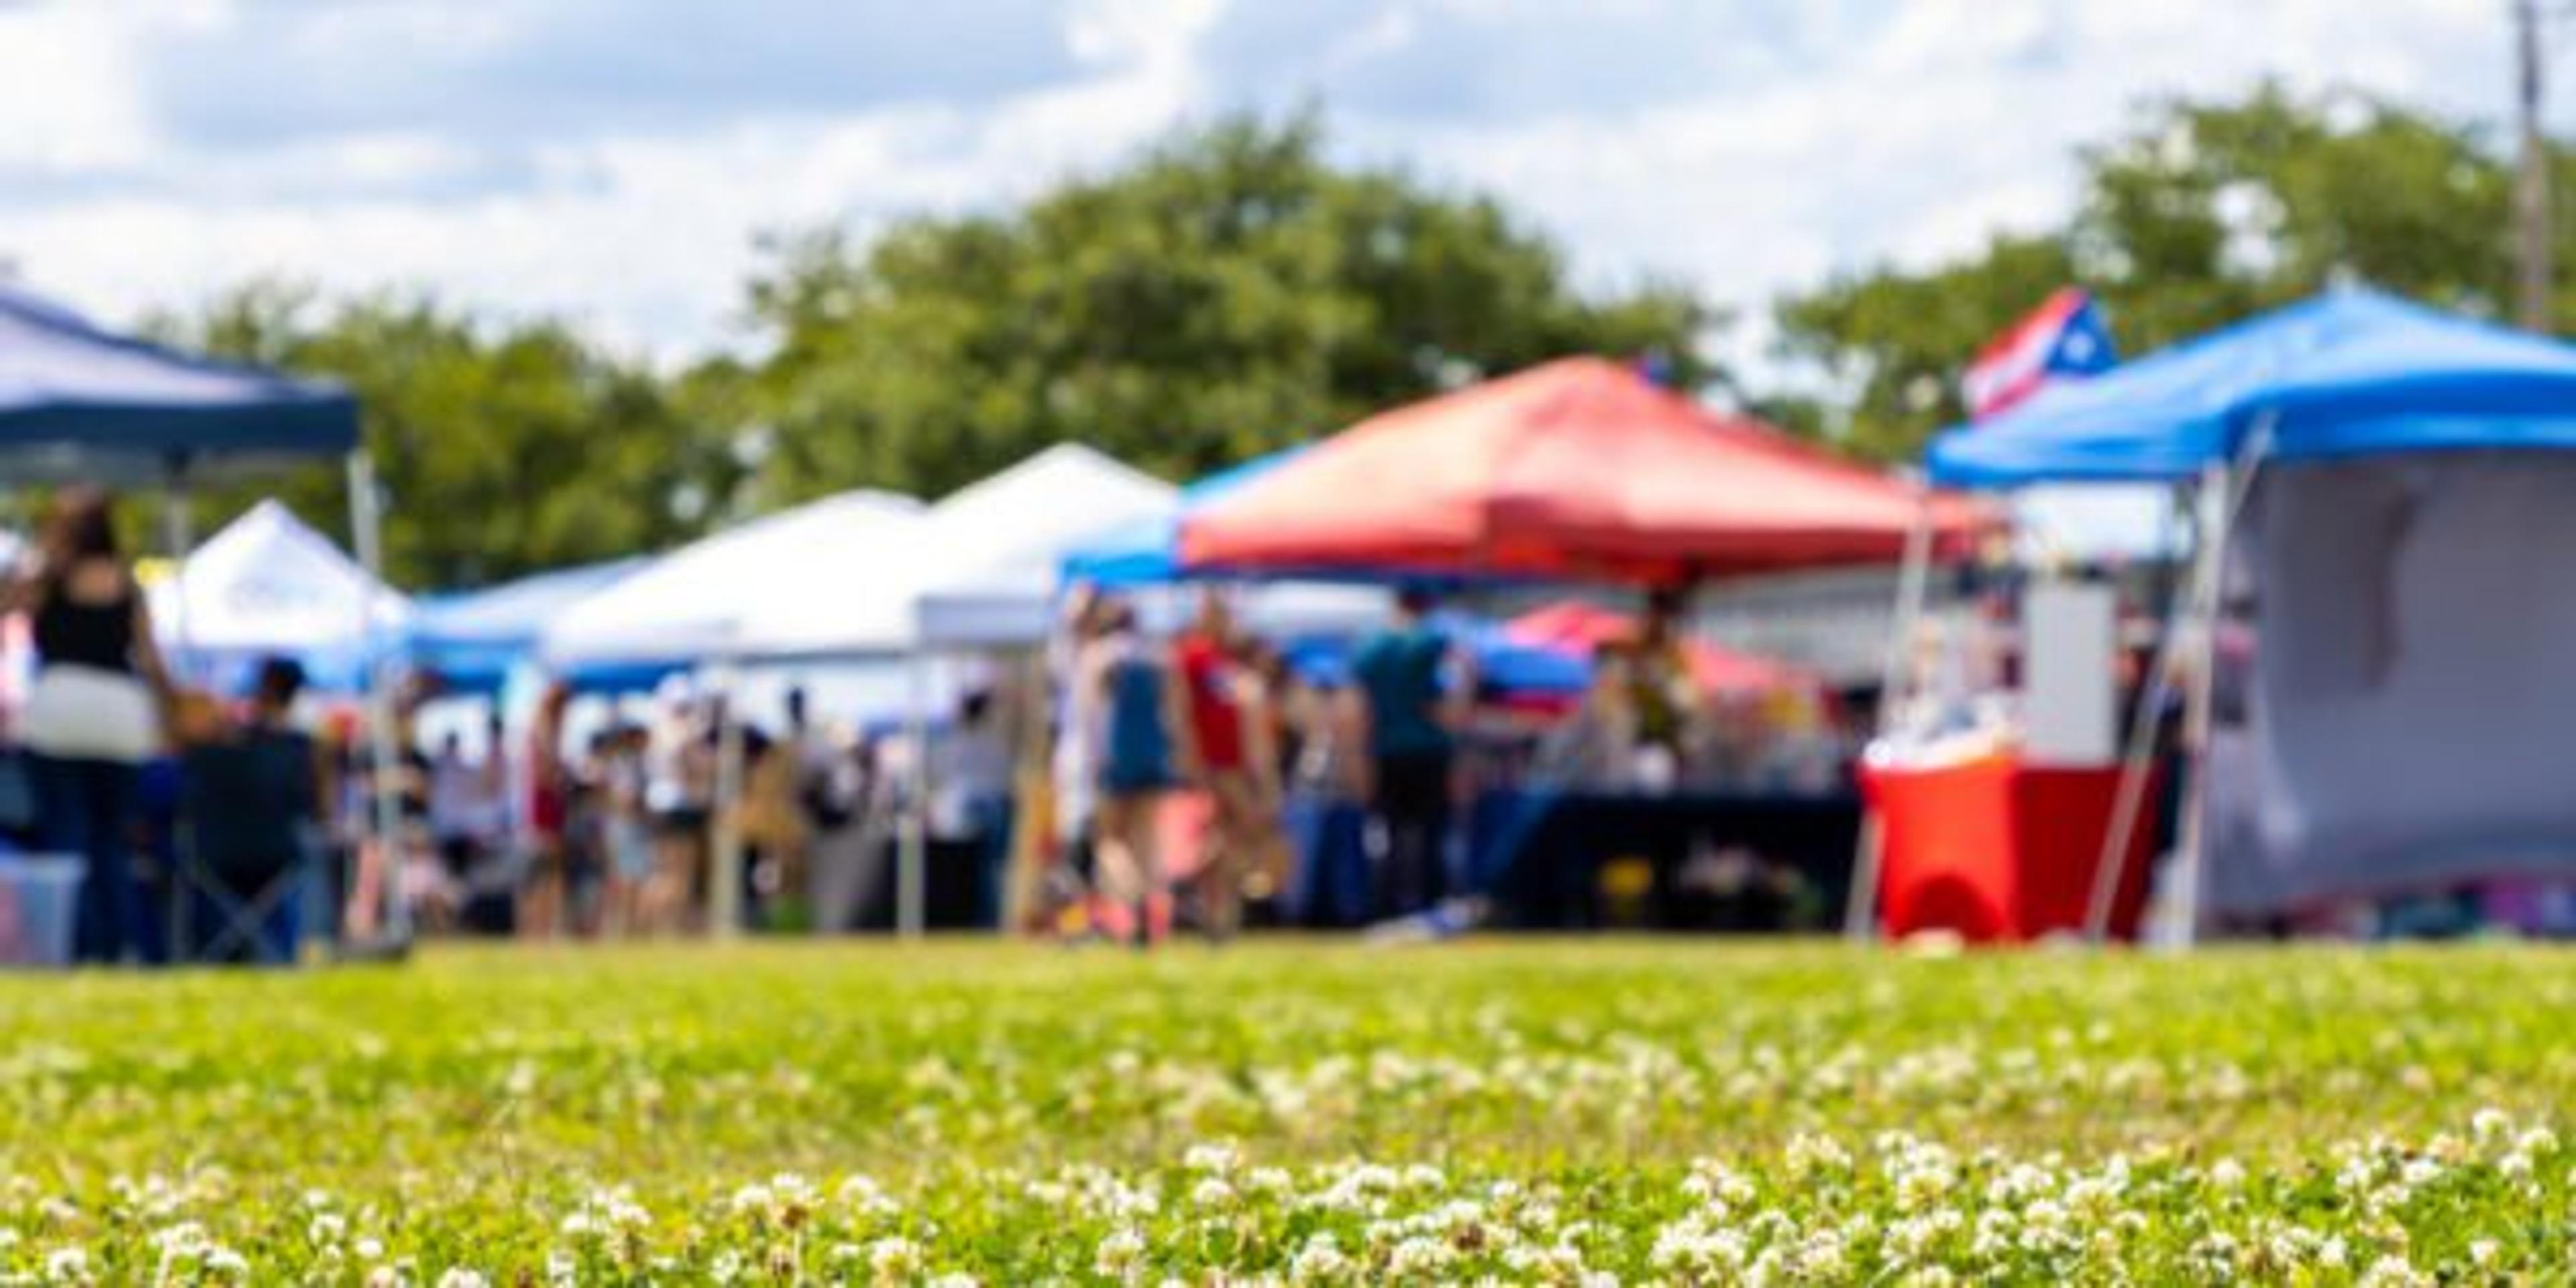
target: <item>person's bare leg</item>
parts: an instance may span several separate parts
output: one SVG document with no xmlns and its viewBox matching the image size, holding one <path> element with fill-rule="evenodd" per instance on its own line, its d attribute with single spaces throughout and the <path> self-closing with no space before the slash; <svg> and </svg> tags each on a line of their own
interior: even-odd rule
<svg viewBox="0 0 2576 1288">
<path fill-rule="evenodd" d="M 1160 795 L 1144 794 L 1133 798 L 1124 804 L 1126 845 L 1135 874 L 1137 928 L 1137 941 L 1140 947 L 1150 947 L 1155 939 L 1152 915 L 1154 901 L 1164 887 L 1157 834 Z"/>
<path fill-rule="evenodd" d="M 1212 818 L 1209 852 L 1199 878 L 1199 902 L 1202 927 L 1211 940 L 1222 942 L 1231 938 L 1240 928 L 1244 875 L 1254 853 L 1251 821 L 1254 808 L 1250 783 L 1240 774 L 1230 773 L 1217 776 L 1211 784 Z"/>
</svg>

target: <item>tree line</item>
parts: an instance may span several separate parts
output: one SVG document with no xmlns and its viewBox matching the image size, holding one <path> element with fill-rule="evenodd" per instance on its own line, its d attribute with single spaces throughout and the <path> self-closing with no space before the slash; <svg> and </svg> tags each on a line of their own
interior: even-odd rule
<svg viewBox="0 0 2576 1288">
<path fill-rule="evenodd" d="M 2302 96 L 2267 86 L 2237 100 L 2143 104 L 2120 134 L 2080 151 L 2074 211 L 2061 228 L 2003 235 L 1944 264 L 1855 268 L 1769 304 L 1777 345 L 1761 381 L 1711 356 L 1733 319 L 1675 280 L 1584 290 L 1556 243 L 1491 195 L 1448 190 L 1401 168 L 1335 165 L 1318 118 L 1236 119 L 1180 133 L 1114 171 L 1068 181 L 1016 210 L 908 219 L 863 244 L 829 228 L 768 239 L 744 297 L 752 332 L 744 351 L 671 371 L 606 349 L 560 321 L 496 321 L 418 292 L 332 298 L 276 281 L 250 283 L 153 325 L 174 342 L 345 381 L 363 402 L 366 436 L 394 502 L 387 516 L 387 562 L 404 585 L 460 586 L 672 544 L 737 518 L 844 488 L 875 485 L 934 497 L 1058 440 L 1080 440 L 1176 480 L 1328 432 L 1377 409 L 1570 352 L 1650 358 L 1667 379 L 1869 460 L 1914 458 L 1930 432 L 1960 417 L 1955 375 L 1980 346 L 2059 285 L 2082 284 L 2102 298 L 2123 352 L 2137 353 L 2345 279 L 2365 280 L 2449 307 L 2499 317 L 2510 296 L 2511 161 L 2484 129 L 2352 92 Z M 315 470 L 269 487 L 326 525 L 345 510 L 338 471 Z M 2559 264 L 2576 263 L 2576 211 L 2558 220 Z M 251 498 L 242 491 L 209 498 L 215 519 Z"/>
</svg>

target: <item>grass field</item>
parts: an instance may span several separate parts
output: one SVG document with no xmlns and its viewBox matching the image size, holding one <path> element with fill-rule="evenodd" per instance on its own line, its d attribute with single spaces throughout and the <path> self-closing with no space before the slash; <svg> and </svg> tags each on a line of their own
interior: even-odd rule
<svg viewBox="0 0 2576 1288">
<path fill-rule="evenodd" d="M 1796 947 L 1633 942 L 1478 943 L 1388 953 L 1321 943 L 1131 954 L 988 945 L 440 952 L 406 966 L 289 974 L 0 979 L 0 1270 L 20 1282 L 631 1283 L 930 1282 L 1639 1282 L 2552 1282 L 2576 1279 L 2568 1110 L 2576 1104 L 2576 956 L 2538 950 L 2213 952 L 2186 959 L 2020 955 L 1931 960 Z"/>
</svg>

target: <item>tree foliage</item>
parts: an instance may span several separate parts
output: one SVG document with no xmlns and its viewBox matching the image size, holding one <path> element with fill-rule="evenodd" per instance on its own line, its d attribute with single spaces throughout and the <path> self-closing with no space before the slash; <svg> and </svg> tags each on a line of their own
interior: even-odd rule
<svg viewBox="0 0 2576 1288">
<path fill-rule="evenodd" d="M 194 348 L 345 381 L 361 403 L 364 436 L 391 504 L 385 522 L 387 570 L 402 585 L 474 585 L 538 569 L 654 549 L 695 531 L 709 504 L 730 486 L 724 444 L 703 432 L 684 408 L 697 382 L 669 382 L 647 367 L 610 357 L 561 323 L 484 324 L 424 299 L 378 296 L 324 305 L 302 289 L 261 282 L 223 295 L 194 318 L 165 321 L 159 329 Z M 346 479 L 336 464 L 217 490 L 204 505 L 209 523 L 222 521 L 257 494 L 275 492 L 316 525 L 345 537 Z"/>
<path fill-rule="evenodd" d="M 1821 367 L 1848 395 L 1837 411 L 1847 445 L 1884 460 L 1913 457 L 1930 431 L 1962 417 L 1956 375 L 1974 352 L 2059 285 L 2082 284 L 2102 299 L 2123 352 L 2136 354 L 2306 295 L 2336 281 L 2361 280 L 2449 308 L 2495 316 L 2509 295 L 2510 165 L 2477 130 L 2350 93 L 2301 98 L 2269 86 L 2236 103 L 2165 103 L 2145 110 L 2127 134 L 2081 153 L 2080 198 L 2067 228 L 2043 235 L 1997 237 L 1975 254 L 1919 272 L 1887 267 L 1850 274 L 1782 302 L 1777 314 L 1786 354 Z M 2561 221 L 2559 263 L 2576 254 L 2576 221 Z"/>
<path fill-rule="evenodd" d="M 2497 316 L 2509 292 L 2510 164 L 2491 139 L 2466 126 L 2349 93 L 2302 97 L 2268 87 L 2236 101 L 2148 105 L 2124 133 L 2080 153 L 2077 198 L 2063 227 L 1995 237 L 1974 253 L 1925 269 L 1882 267 L 1842 275 L 1778 303 L 1775 326 L 1790 370 L 1825 376 L 1822 398 L 1792 381 L 1766 388 L 1716 368 L 1700 347 L 1721 320 L 1690 291 L 1652 281 L 1621 292 L 1579 290 L 1560 250 L 1492 197 L 1443 190 L 1401 170 L 1335 164 L 1314 119 L 1238 119 L 1181 134 L 1112 172 L 1062 182 L 1015 210 L 909 219 L 862 243 L 830 228 L 778 238 L 747 289 L 754 345 L 673 373 L 611 356 L 558 322 L 491 323 L 418 297 L 378 296 L 330 303 L 270 283 L 243 288 L 164 330 L 186 343 L 348 381 L 365 404 L 367 433 L 393 497 L 387 540 L 393 572 L 409 584 L 471 584 L 545 566 L 663 546 L 743 513 L 858 484 L 937 495 L 1057 441 L 1080 440 L 1175 479 L 1194 476 L 1347 424 L 1381 408 L 1569 352 L 1664 356 L 1678 384 L 1719 391 L 1757 414 L 1878 459 L 1911 459 L 1931 430 L 1958 419 L 1957 374 L 1980 347 L 2058 285 L 2083 284 L 2102 298 L 2123 351 L 2137 354 L 2347 278 L 2365 280 L 2448 307 Z M 317 470 L 283 490 L 312 520 L 335 525 L 344 508 L 337 470 Z M 2559 264 L 2576 266 L 2576 203 L 2561 203 Z M 2576 178 L 2576 157 L 2559 156 L 2561 190 Z M 2576 305 L 2561 274 L 2561 316 Z"/>
<path fill-rule="evenodd" d="M 788 239 L 751 289 L 751 307 L 771 356 L 752 374 L 771 447 L 763 482 L 782 498 L 864 483 L 938 494 L 1056 441 L 1081 440 L 1148 469 L 1183 478 L 1327 431 L 1396 402 L 1570 352 L 1662 353 L 1685 382 L 1712 374 L 1696 345 L 1712 317 L 1690 293 L 1660 285 L 1600 298 L 1577 292 L 1559 252 L 1490 198 L 1442 193 L 1399 171 L 1340 168 L 1327 162 L 1315 122 L 1240 119 L 1181 136 L 1113 174 L 1068 182 L 1016 212 L 906 221 L 863 248 L 829 230 Z"/>
</svg>

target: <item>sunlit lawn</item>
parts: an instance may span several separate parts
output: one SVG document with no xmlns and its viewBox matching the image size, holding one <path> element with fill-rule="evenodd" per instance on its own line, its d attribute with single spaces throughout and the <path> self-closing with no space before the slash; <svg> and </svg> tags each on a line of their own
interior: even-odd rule
<svg viewBox="0 0 2576 1288">
<path fill-rule="evenodd" d="M 381 1282 L 906 1281 L 962 1273 L 980 1282 L 1242 1280 L 1938 1280 L 2248 1277 L 2315 1282 L 2489 1269 L 2552 1280 L 2575 1276 L 2564 1115 L 2576 1094 L 2576 956 L 2542 949 L 2217 951 L 2184 958 L 2003 953 L 1938 961 L 1807 946 L 1632 940 L 1466 943 L 1397 951 L 1295 941 L 1138 954 L 983 943 L 436 951 L 405 966 L 278 974 L 0 978 L 0 1266 L 42 1279 Z"/>
</svg>

